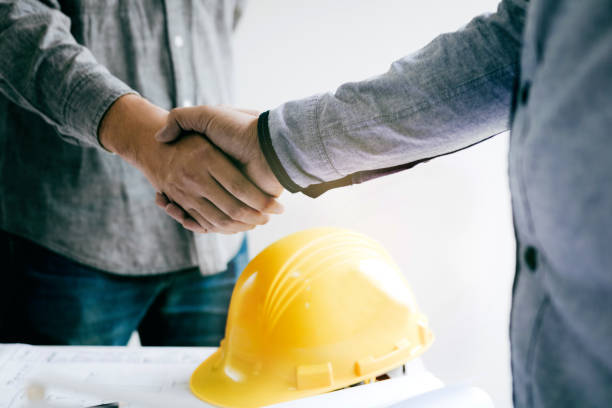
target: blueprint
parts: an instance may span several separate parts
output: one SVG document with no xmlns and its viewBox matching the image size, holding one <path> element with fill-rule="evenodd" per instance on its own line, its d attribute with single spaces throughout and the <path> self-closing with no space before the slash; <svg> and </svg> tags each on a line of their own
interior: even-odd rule
<svg viewBox="0 0 612 408">
<path fill-rule="evenodd" d="M 189 379 L 194 369 L 213 352 L 215 348 L 129 347 L 56 347 L 15 344 L 11 345 L 0 345 L 0 408 L 83 408 L 105 403 L 118 402 L 121 408 L 158 408 L 165 407 L 204 408 L 211 406 L 194 397 L 189 390 Z M 387 380 L 281 404 L 285 408 L 340 406 L 363 407 L 382 407 L 440 387 L 442 383 L 424 368 L 418 359 L 408 364 L 406 374 L 400 374 Z"/>
<path fill-rule="evenodd" d="M 105 403 L 119 401 L 121 408 L 167 407 L 174 406 L 203 408 L 209 406 L 196 398 L 189 391 L 189 378 L 194 369 L 216 349 L 212 348 L 69 347 L 40 347 L 25 345 L 2 345 L 0 349 L 0 408 L 42 407 L 85 407 Z M 42 401 L 35 402 L 41 397 L 41 390 L 45 392 Z M 32 394 L 33 398 L 28 398 L 28 391 Z"/>
</svg>

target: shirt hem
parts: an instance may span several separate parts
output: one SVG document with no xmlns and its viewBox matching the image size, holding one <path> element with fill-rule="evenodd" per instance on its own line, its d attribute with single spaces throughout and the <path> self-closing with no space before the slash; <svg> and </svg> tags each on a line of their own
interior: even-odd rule
<svg viewBox="0 0 612 408">
<path fill-rule="evenodd" d="M 169 266 L 159 267 L 149 267 L 142 269 L 136 267 L 128 271 L 119 267 L 115 267 L 92 260 L 91 258 L 81 254 L 77 254 L 62 245 L 42 240 L 34 236 L 23 231 L 2 227 L 0 229 L 6 232 L 28 240 L 47 249 L 71 260 L 96 269 L 109 274 L 121 276 L 130 276 L 134 277 L 143 276 L 154 276 L 183 271 L 187 269 L 199 268 L 196 263 L 186 263 Z"/>
</svg>

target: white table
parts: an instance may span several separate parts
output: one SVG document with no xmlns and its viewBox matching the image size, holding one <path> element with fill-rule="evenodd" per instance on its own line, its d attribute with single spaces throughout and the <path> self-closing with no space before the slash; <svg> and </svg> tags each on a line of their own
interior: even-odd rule
<svg viewBox="0 0 612 408">
<path fill-rule="evenodd" d="M 144 408 L 171 407 L 204 408 L 211 406 L 194 397 L 189 390 L 189 379 L 192 372 L 216 348 L 98 347 L 64 347 L 14 345 L 0 345 L 0 408 L 45 407 L 81 408 L 107 402 L 119 401 L 121 408 Z M 453 407 L 457 406 L 491 408 L 490 398 L 480 390 L 469 387 L 444 387 L 441 381 L 425 369 L 419 359 L 407 365 L 406 375 L 398 376 L 388 380 L 276 405 L 285 408 L 326 407 L 350 406 L 356 408 L 386 407 L 404 401 L 406 407 Z M 44 398 L 35 403 L 35 397 L 41 397 L 44 389 Z"/>
</svg>

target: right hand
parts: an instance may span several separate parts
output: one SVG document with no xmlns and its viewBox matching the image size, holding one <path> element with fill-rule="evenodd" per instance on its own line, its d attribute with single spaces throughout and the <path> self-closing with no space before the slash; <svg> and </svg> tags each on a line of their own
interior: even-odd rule
<svg viewBox="0 0 612 408">
<path fill-rule="evenodd" d="M 284 189 L 270 167 L 259 144 L 257 127 L 259 114 L 251 110 L 239 109 L 223 106 L 197 106 L 195 107 L 177 108 L 172 110 L 168 116 L 168 122 L 164 128 L 157 133 L 156 139 L 161 142 L 170 143 L 180 139 L 185 132 L 196 132 L 206 137 L 227 154 L 240 164 L 246 175 L 264 191 L 272 196 L 278 197 Z"/>
<path fill-rule="evenodd" d="M 282 213 L 282 206 L 271 196 L 260 190 L 236 167 L 228 157 L 206 139 L 198 135 L 188 135 L 171 144 L 157 143 L 153 136 L 167 121 L 167 112 L 134 95 L 127 95 L 118 99 L 111 107 L 105 116 L 99 130 L 100 141 L 105 148 L 118 154 L 141 170 L 156 189 L 168 200 L 165 204 L 167 212 L 190 230 L 203 233 L 208 232 L 234 233 L 251 229 L 268 221 L 268 213 Z M 173 213 L 173 207 L 184 209 L 188 215 L 181 211 Z"/>
</svg>

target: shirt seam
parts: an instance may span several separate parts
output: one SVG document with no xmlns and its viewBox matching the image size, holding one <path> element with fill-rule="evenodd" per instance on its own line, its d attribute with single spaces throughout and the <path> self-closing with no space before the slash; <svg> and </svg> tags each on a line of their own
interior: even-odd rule
<svg viewBox="0 0 612 408">
<path fill-rule="evenodd" d="M 316 137 L 318 137 L 319 141 L 318 146 L 318 151 L 319 155 L 322 160 L 327 162 L 332 170 L 338 175 L 342 177 L 344 176 L 334 165 L 326 147 L 324 141 L 320 128 L 319 123 L 319 113 L 320 97 L 316 96 L 314 100 L 314 121 L 313 126 Z"/>
</svg>

